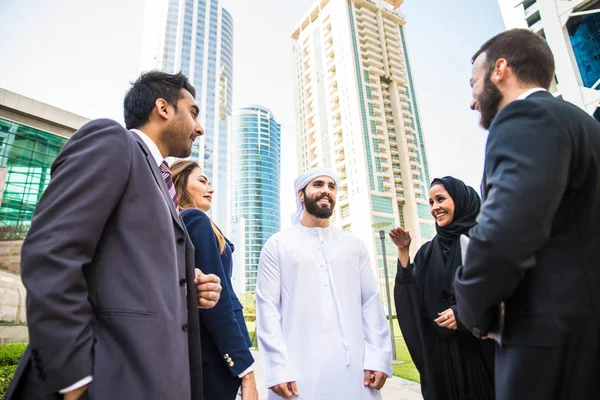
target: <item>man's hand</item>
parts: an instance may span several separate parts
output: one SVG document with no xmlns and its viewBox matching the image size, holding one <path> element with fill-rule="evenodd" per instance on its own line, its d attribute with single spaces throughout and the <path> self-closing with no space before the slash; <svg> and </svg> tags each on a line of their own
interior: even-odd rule
<svg viewBox="0 0 600 400">
<path fill-rule="evenodd" d="M 89 384 L 88 384 L 69 392 L 65 393 L 63 399 L 66 400 L 76 400 L 78 399 L 87 391 Z"/>
<path fill-rule="evenodd" d="M 457 330 L 457 322 L 455 318 L 454 312 L 452 308 L 448 308 L 448 309 L 442 312 L 438 313 L 439 317 L 434 320 L 437 325 L 441 327 L 453 330 Z"/>
<path fill-rule="evenodd" d="M 291 381 L 293 382 L 282 383 L 274 386 L 270 388 L 271 390 L 279 396 L 288 399 L 294 396 L 299 396 L 299 394 L 295 381 Z"/>
<path fill-rule="evenodd" d="M 195 276 L 194 283 L 197 287 L 198 303 L 198 307 L 204 309 L 208 309 L 215 306 L 219 299 L 222 288 L 220 284 L 220 278 L 213 274 L 206 275 L 196 268 L 195 271 Z"/>
<path fill-rule="evenodd" d="M 254 372 L 250 372 L 241 378 L 242 379 L 241 386 L 241 394 L 242 400 L 258 400 L 258 394 L 256 385 L 255 376 Z"/>
<path fill-rule="evenodd" d="M 373 389 L 379 390 L 383 387 L 388 376 L 385 373 L 376 371 L 368 370 L 364 370 L 364 386 L 367 386 Z"/>
</svg>

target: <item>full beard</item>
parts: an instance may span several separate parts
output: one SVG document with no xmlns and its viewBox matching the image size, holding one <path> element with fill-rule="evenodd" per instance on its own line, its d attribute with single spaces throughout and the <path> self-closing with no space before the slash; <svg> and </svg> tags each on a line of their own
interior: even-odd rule
<svg viewBox="0 0 600 400">
<path fill-rule="evenodd" d="M 502 94 L 496 86 L 490 79 L 492 71 L 491 69 L 486 75 L 483 86 L 482 93 L 478 96 L 477 101 L 480 113 L 480 126 L 486 130 L 489 130 L 490 126 L 498 112 L 499 106 L 503 98 Z"/>
<path fill-rule="evenodd" d="M 306 198 L 305 203 L 305 208 L 308 213 L 314 216 L 319 219 L 329 219 L 333 212 L 335 206 L 335 202 L 328 195 L 324 195 L 314 199 Z M 316 203 L 323 198 L 327 198 L 331 204 L 325 205 L 320 206 Z"/>
</svg>

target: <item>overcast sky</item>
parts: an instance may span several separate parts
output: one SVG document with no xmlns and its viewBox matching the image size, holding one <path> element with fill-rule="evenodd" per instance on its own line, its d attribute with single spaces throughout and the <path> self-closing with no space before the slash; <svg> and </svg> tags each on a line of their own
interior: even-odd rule
<svg viewBox="0 0 600 400">
<path fill-rule="evenodd" d="M 122 98 L 130 82 L 139 74 L 139 62 L 143 39 L 144 6 L 148 0 L 0 0 L 2 19 L 0 26 L 0 87 L 4 88 L 89 118 L 109 117 L 122 122 Z M 400 9 L 407 17 L 406 34 L 427 152 L 432 177 L 450 175 L 460 178 L 478 190 L 482 172 L 486 133 L 477 126 L 478 115 L 470 110 L 470 59 L 481 44 L 504 28 L 497 2 L 493 0 L 406 0 Z M 295 25 L 316 1 L 310 0 L 220 0 L 234 18 L 234 107 L 252 103 L 261 104 L 271 109 L 282 126 L 282 220 L 285 227 L 294 206 L 292 184 L 296 174 L 295 145 L 295 125 L 291 42 L 290 35 Z"/>
</svg>

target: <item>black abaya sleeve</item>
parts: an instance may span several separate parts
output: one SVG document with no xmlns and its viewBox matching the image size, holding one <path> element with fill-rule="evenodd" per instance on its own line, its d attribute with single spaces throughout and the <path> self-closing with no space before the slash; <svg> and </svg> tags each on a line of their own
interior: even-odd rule
<svg viewBox="0 0 600 400">
<path fill-rule="evenodd" d="M 428 396 L 428 389 L 426 383 L 431 382 L 428 364 L 428 360 L 426 358 L 425 349 L 429 348 L 424 342 L 426 338 L 422 321 L 422 308 L 423 294 L 419 281 L 419 263 L 430 249 L 431 243 L 429 242 L 422 246 L 420 250 L 416 254 L 414 262 L 409 264 L 408 268 L 403 268 L 398 261 L 394 290 L 394 297 L 397 316 L 401 331 L 412 359 L 421 376 L 421 388 L 424 399 L 435 398 Z"/>
</svg>

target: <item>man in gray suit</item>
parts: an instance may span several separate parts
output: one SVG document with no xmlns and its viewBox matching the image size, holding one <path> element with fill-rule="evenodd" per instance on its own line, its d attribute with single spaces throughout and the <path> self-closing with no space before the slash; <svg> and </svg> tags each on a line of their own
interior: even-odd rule
<svg viewBox="0 0 600 400">
<path fill-rule="evenodd" d="M 217 276 L 202 274 L 194 268 L 194 250 L 178 213 L 169 169 L 163 159 L 168 156 L 185 157 L 190 155 L 193 141 L 204 132 L 197 120 L 198 108 L 194 100 L 195 91 L 184 75 L 153 71 L 143 74 L 132 86 L 125 97 L 124 110 L 127 130 L 112 120 L 103 119 L 91 121 L 76 132 L 63 148 L 52 167 L 52 179 L 37 208 L 22 250 L 22 278 L 28 292 L 27 309 L 30 343 L 20 363 L 6 398 L 25 399 L 79 398 L 100 399 L 201 399 L 201 357 L 197 307 L 211 308 L 218 300 L 221 287 Z"/>
</svg>

